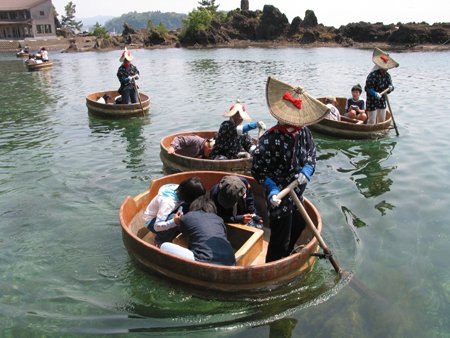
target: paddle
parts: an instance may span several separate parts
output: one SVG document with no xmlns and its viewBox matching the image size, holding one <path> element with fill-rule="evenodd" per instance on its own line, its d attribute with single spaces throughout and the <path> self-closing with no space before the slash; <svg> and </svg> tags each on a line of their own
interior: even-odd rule
<svg viewBox="0 0 450 338">
<path fill-rule="evenodd" d="M 309 216 L 300 200 L 293 189 L 298 185 L 298 181 L 295 180 L 292 182 L 276 196 L 278 199 L 282 199 L 284 197 L 288 194 L 290 194 L 298 210 L 306 222 L 309 229 L 314 235 L 318 241 L 320 246 L 332 265 L 338 275 L 342 278 L 343 271 L 340 267 L 337 261 L 326 244 Z"/>
<path fill-rule="evenodd" d="M 133 85 L 136 92 L 142 113 L 143 116 L 145 116 L 144 110 L 143 107 L 140 96 L 138 89 L 138 85 L 137 87 L 134 76 L 133 79 Z"/>
<path fill-rule="evenodd" d="M 390 104 L 387 93 L 384 93 L 385 99 L 387 103 L 391 116 L 396 133 L 397 136 L 399 136 L 399 134 L 395 121 L 394 117 Z"/>
</svg>

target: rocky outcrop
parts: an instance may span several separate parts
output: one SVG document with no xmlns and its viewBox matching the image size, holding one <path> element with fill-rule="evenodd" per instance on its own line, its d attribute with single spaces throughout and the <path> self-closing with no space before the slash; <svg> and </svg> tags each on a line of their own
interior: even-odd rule
<svg viewBox="0 0 450 338">
<path fill-rule="evenodd" d="M 446 44 L 450 46 L 450 23 L 446 23 L 430 25 L 426 23 L 390 24 L 377 23 L 373 24 L 364 22 L 350 23 L 337 29 L 333 27 L 327 27 L 319 23 L 314 11 L 306 9 L 304 18 L 295 17 L 290 24 L 285 14 L 281 13 L 279 9 L 271 5 L 265 5 L 262 11 L 250 11 L 248 5 L 249 1 L 241 0 L 241 8 L 228 12 L 225 16 L 221 15 L 217 16 L 206 29 L 202 30 L 184 32 L 182 36 L 172 33 L 168 34 L 161 32 L 156 29 L 135 31 L 131 26 L 124 24 L 124 29 L 121 37 L 116 37 L 109 42 L 99 40 L 97 48 L 107 48 L 108 44 L 124 46 L 124 45 L 147 46 L 200 46 L 235 45 L 237 41 L 271 42 L 310 45 L 338 44 L 344 47 L 355 46 L 362 46 L 366 44 L 376 44 L 407 47 L 422 44 Z"/>
<path fill-rule="evenodd" d="M 281 13 L 278 8 L 271 5 L 264 5 L 263 11 L 260 23 L 257 28 L 256 37 L 257 40 L 274 40 L 284 38 L 289 30 L 289 22 L 285 14 Z"/>
<path fill-rule="evenodd" d="M 394 30 L 390 35 L 387 40 L 388 42 L 393 43 L 423 44 L 443 44 L 450 38 L 449 34 L 449 30 L 442 27 L 438 27 L 421 24 L 422 25 L 401 25 Z"/>
<path fill-rule="evenodd" d="M 249 0 L 241 0 L 241 5 L 240 7 L 242 11 L 248 11 L 249 9 Z"/>
<path fill-rule="evenodd" d="M 318 24 L 317 17 L 316 17 L 314 12 L 311 10 L 306 10 L 305 15 L 305 17 L 302 23 L 301 24 L 302 27 L 311 27 L 309 28 L 316 27 Z"/>
</svg>

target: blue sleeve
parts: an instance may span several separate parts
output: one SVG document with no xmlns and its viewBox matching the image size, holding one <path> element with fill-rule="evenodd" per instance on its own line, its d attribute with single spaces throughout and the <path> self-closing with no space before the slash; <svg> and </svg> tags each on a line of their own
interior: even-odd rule
<svg viewBox="0 0 450 338">
<path fill-rule="evenodd" d="M 249 131 L 257 128 L 257 124 L 256 122 L 252 122 L 250 123 L 249 123 L 243 126 L 243 133 L 248 133 Z"/>
<path fill-rule="evenodd" d="M 264 184 L 268 192 L 268 199 L 270 200 L 272 196 L 278 194 L 280 191 L 278 187 L 274 181 L 271 178 L 267 177 L 266 177 L 264 181 Z"/>
<path fill-rule="evenodd" d="M 305 164 L 305 165 L 301 170 L 300 172 L 304 174 L 307 178 L 310 182 L 310 180 L 314 172 L 314 167 L 309 164 Z"/>
<path fill-rule="evenodd" d="M 368 91 L 372 96 L 376 96 L 376 90 L 375 92 L 374 88 L 370 87 L 369 89 L 368 87 Z"/>
</svg>

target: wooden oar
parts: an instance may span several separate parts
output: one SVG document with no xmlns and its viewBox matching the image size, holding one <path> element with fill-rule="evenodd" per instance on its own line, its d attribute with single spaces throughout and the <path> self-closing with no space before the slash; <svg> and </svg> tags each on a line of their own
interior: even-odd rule
<svg viewBox="0 0 450 338">
<path fill-rule="evenodd" d="M 298 185 L 298 181 L 296 179 L 292 182 L 276 196 L 278 199 L 282 199 L 284 197 L 288 194 L 290 194 L 297 208 L 304 219 L 309 229 L 314 235 L 318 241 L 320 246 L 332 265 L 338 275 L 341 276 L 343 275 L 343 271 L 340 267 L 337 261 L 326 244 L 309 216 L 300 200 L 293 189 Z"/>
<path fill-rule="evenodd" d="M 143 107 L 140 96 L 138 89 L 138 88 L 134 79 L 133 80 L 133 85 L 137 95 L 140 106 L 142 113 L 143 116 L 145 116 L 145 115 Z"/>
<path fill-rule="evenodd" d="M 384 96 L 388 106 L 391 116 L 396 133 L 397 136 L 399 136 L 399 134 L 395 121 L 394 117 L 390 104 L 387 93 L 385 93 Z"/>
</svg>

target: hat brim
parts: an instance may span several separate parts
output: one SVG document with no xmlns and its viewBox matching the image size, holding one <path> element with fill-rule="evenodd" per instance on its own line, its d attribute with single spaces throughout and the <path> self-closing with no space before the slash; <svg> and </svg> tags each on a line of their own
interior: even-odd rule
<svg viewBox="0 0 450 338">
<path fill-rule="evenodd" d="M 397 62 L 389 56 L 389 54 L 385 52 L 378 48 L 375 48 L 373 53 L 372 60 L 380 69 L 387 70 L 398 67 L 399 63 Z M 389 59 L 387 61 L 383 60 L 382 56 L 386 57 Z"/>
<path fill-rule="evenodd" d="M 324 118 L 330 110 L 327 106 L 304 91 L 302 87 L 295 88 L 281 81 L 269 76 L 266 85 L 266 98 L 270 113 L 274 117 L 280 122 L 284 124 L 300 127 L 310 125 L 318 122 Z M 286 92 L 290 93 L 293 99 L 301 99 L 301 109 L 298 108 L 290 101 L 282 99 Z"/>
<path fill-rule="evenodd" d="M 233 116 L 237 113 L 239 113 L 239 114 L 244 121 L 251 121 L 251 117 L 249 115 L 244 109 L 242 105 L 240 103 L 236 103 L 233 107 L 233 108 L 223 114 L 224 117 L 229 117 Z"/>
</svg>

